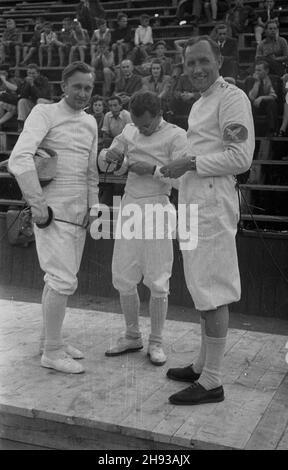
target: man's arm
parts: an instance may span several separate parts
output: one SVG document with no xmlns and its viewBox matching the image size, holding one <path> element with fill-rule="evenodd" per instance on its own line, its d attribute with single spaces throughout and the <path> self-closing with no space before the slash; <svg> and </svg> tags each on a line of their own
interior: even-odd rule
<svg viewBox="0 0 288 470">
<path fill-rule="evenodd" d="M 198 160 L 196 156 L 197 173 L 201 176 L 212 176 L 235 175 L 245 172 L 250 168 L 252 162 L 255 143 L 255 139 L 253 118 L 249 101 L 245 94 L 241 90 L 235 89 L 228 92 L 223 98 L 220 103 L 219 116 L 219 126 L 222 138 L 223 146 L 223 151 L 219 152 L 202 155 Z"/>
<path fill-rule="evenodd" d="M 99 186 L 99 177 L 97 163 L 98 138 L 98 137 L 97 129 L 96 128 L 95 135 L 89 155 L 88 168 L 88 209 L 95 205 L 99 202 L 98 198 Z"/>
<path fill-rule="evenodd" d="M 52 123 L 49 115 L 47 111 L 47 105 L 36 105 L 33 109 L 25 122 L 24 128 L 17 141 L 10 155 L 8 163 L 8 168 L 15 177 L 26 201 L 30 205 L 32 212 L 32 216 L 35 223 L 44 223 L 48 217 L 48 208 L 41 188 L 33 158 L 37 149 L 42 141 L 49 131 Z"/>
</svg>

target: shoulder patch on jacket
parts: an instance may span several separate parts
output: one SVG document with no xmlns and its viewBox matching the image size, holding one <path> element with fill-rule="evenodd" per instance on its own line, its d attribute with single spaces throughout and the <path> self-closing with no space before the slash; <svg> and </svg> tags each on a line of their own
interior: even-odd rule
<svg viewBox="0 0 288 470">
<path fill-rule="evenodd" d="M 224 142 L 237 143 L 243 142 L 247 140 L 248 136 L 248 131 L 246 127 L 242 124 L 236 123 L 232 123 L 225 127 L 223 135 L 223 138 Z"/>
</svg>

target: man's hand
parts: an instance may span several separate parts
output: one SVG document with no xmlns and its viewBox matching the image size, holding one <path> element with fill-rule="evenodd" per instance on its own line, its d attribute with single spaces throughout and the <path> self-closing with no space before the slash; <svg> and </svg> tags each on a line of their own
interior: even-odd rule
<svg viewBox="0 0 288 470">
<path fill-rule="evenodd" d="M 129 171 L 131 171 L 137 174 L 138 175 L 152 175 L 154 170 L 154 165 L 144 162 L 137 162 L 129 166 Z"/>
<path fill-rule="evenodd" d="M 106 155 L 105 159 L 107 163 L 112 163 L 116 165 L 120 165 L 123 163 L 124 155 L 115 149 L 108 149 Z"/>
<path fill-rule="evenodd" d="M 260 81 L 259 73 L 258 72 L 254 72 L 253 77 L 256 81 Z"/>
<path fill-rule="evenodd" d="M 164 177 L 177 178 L 181 177 L 183 175 L 188 171 L 190 171 L 191 162 L 189 157 L 182 157 L 169 164 L 164 166 L 160 168 L 160 172 L 162 173 Z"/>
<path fill-rule="evenodd" d="M 31 207 L 32 219 L 32 221 L 36 224 L 45 224 L 47 221 L 49 217 L 48 209 L 47 205 L 43 205 L 40 207 L 34 207 L 36 206 Z"/>
<path fill-rule="evenodd" d="M 257 97 L 253 102 L 253 104 L 255 107 L 259 107 L 262 101 L 262 97 Z"/>
<path fill-rule="evenodd" d="M 181 97 L 184 101 L 188 101 L 193 98 L 193 93 L 191 93 L 186 91 L 182 93 L 181 92 Z"/>
</svg>

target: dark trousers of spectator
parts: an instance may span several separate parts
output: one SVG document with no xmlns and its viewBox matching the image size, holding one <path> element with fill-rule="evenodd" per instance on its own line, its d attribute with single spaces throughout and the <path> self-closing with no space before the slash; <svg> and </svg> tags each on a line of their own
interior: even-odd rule
<svg viewBox="0 0 288 470">
<path fill-rule="evenodd" d="M 278 123 L 278 106 L 276 100 L 268 100 L 266 101 L 262 101 L 259 108 L 252 106 L 252 109 L 254 120 L 257 124 L 257 118 L 260 115 L 265 115 L 267 118 L 266 122 L 266 126 L 261 126 L 263 129 L 265 135 L 273 135 L 277 131 Z M 256 128 L 257 130 L 257 125 Z"/>
</svg>

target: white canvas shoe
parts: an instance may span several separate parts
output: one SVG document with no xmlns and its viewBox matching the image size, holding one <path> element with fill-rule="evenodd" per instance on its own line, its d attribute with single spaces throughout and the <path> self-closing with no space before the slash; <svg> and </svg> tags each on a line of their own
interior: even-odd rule
<svg viewBox="0 0 288 470">
<path fill-rule="evenodd" d="M 79 360 L 84 358 L 84 355 L 80 350 L 69 344 L 65 343 L 63 347 L 63 350 L 74 359 L 78 359 Z M 41 356 L 44 352 L 44 345 L 42 344 L 40 344 L 39 353 Z"/>
<path fill-rule="evenodd" d="M 43 354 L 41 358 L 41 366 L 44 367 L 54 369 L 61 372 L 74 374 L 83 373 L 84 371 L 83 366 L 76 361 L 69 355 L 62 350 L 55 352 L 51 352 L 51 356 L 49 357 Z"/>
<path fill-rule="evenodd" d="M 117 342 L 117 344 L 105 352 L 105 355 L 109 357 L 111 356 L 115 356 L 131 352 L 135 352 L 143 348 L 142 338 L 134 339 L 132 339 L 124 337 L 120 337 Z"/>
<path fill-rule="evenodd" d="M 149 344 L 147 354 L 149 357 L 151 363 L 158 366 L 162 366 L 166 362 L 167 358 L 166 354 L 165 354 L 161 345 L 159 344 Z"/>
</svg>

